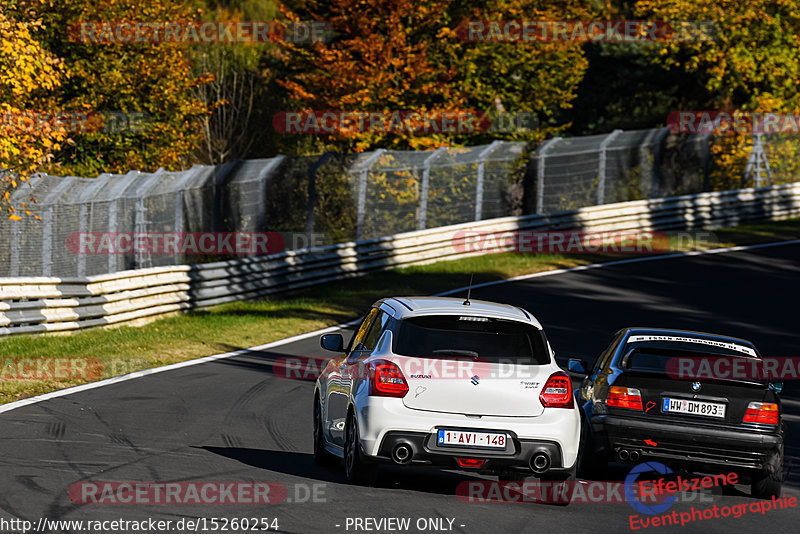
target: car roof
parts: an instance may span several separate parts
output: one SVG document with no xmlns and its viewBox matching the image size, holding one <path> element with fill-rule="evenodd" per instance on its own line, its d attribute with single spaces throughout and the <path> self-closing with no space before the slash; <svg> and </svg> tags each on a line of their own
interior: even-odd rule
<svg viewBox="0 0 800 534">
<path fill-rule="evenodd" d="M 670 338 L 686 338 L 697 339 L 721 344 L 734 345 L 750 350 L 738 350 L 738 352 L 753 353 L 750 355 L 758 357 L 760 356 L 753 343 L 745 339 L 729 336 L 688 330 L 659 328 L 639 327 L 630 327 L 626 329 L 628 333 L 626 344 L 631 342 L 631 338 L 642 338 L 642 341 L 650 341 L 656 343 L 660 341 L 670 341 Z"/>
<path fill-rule="evenodd" d="M 380 300 L 374 306 L 387 305 L 393 312 L 393 316 L 398 319 L 428 315 L 460 315 L 479 316 L 518 321 L 534 325 L 537 329 L 542 329 L 541 324 L 534 316 L 521 308 L 515 306 L 470 298 L 469 305 L 464 304 L 464 299 L 447 297 L 423 297 L 393 297 Z"/>
</svg>

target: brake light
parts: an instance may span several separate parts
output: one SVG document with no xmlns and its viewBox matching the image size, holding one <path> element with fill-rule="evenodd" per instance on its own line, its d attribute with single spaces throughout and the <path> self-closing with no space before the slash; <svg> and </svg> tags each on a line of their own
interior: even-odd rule
<svg viewBox="0 0 800 534">
<path fill-rule="evenodd" d="M 743 419 L 743 422 L 752 423 L 760 423 L 776 425 L 779 423 L 779 416 L 778 405 L 773 403 L 750 402 Z"/>
<path fill-rule="evenodd" d="M 560 371 L 551 375 L 546 382 L 539 397 L 541 403 L 544 407 L 559 408 L 574 408 L 571 379 L 566 373 Z"/>
<path fill-rule="evenodd" d="M 409 388 L 401 370 L 395 363 L 384 361 L 372 362 L 370 369 L 370 396 L 399 397 L 403 397 L 408 393 Z"/>
<path fill-rule="evenodd" d="M 616 386 L 611 386 L 607 400 L 607 405 L 610 407 L 615 407 L 641 410 L 643 409 L 640 389 Z"/>
<path fill-rule="evenodd" d="M 464 458 L 458 458 L 457 460 L 460 467 L 469 468 L 476 468 L 480 467 L 484 464 L 485 460 L 484 459 Z"/>
</svg>

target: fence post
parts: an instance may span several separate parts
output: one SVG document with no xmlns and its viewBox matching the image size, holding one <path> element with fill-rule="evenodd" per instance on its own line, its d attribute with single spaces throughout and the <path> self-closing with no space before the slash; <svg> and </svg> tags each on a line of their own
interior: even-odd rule
<svg viewBox="0 0 800 534">
<path fill-rule="evenodd" d="M 485 159 L 502 144 L 503 141 L 495 140 L 478 155 L 478 160 L 476 192 L 475 211 L 474 221 L 481 220 L 484 191 Z"/>
<path fill-rule="evenodd" d="M 708 192 L 712 191 L 710 172 L 711 154 L 711 133 L 704 133 L 702 134 L 696 134 L 702 144 L 701 152 L 702 170 L 703 177 L 702 192 Z"/>
<path fill-rule="evenodd" d="M 371 167 L 386 150 L 387 149 L 378 149 L 371 155 L 367 159 L 364 163 L 360 172 L 357 211 L 356 241 L 362 240 L 364 221 L 365 216 L 366 198 L 367 176 Z"/>
<path fill-rule="evenodd" d="M 432 161 L 448 150 L 448 147 L 440 147 L 424 160 L 423 165 L 422 188 L 420 201 L 420 205 L 418 225 L 418 229 L 422 230 L 426 228 L 427 209 L 430 177 L 430 169 Z"/>
<path fill-rule="evenodd" d="M 43 224 L 42 233 L 42 276 L 47 277 L 51 276 L 52 270 L 52 228 L 53 210 L 52 206 L 47 206 L 44 210 L 42 220 Z"/>
<path fill-rule="evenodd" d="M 614 138 L 623 131 L 618 129 L 611 132 L 601 143 L 599 149 L 598 179 L 597 198 L 597 204 L 600 205 L 605 203 L 606 162 L 606 148 Z"/>
<path fill-rule="evenodd" d="M 669 132 L 668 126 L 655 131 L 652 142 L 653 150 L 653 156 L 651 174 L 651 180 L 650 198 L 656 198 L 660 196 L 661 184 L 661 176 L 660 169 L 662 158 L 662 146 L 664 139 Z"/>
<path fill-rule="evenodd" d="M 88 205 L 85 203 L 81 203 L 79 210 L 79 235 L 82 236 L 88 231 L 88 221 L 89 217 L 88 212 Z M 86 255 L 79 250 L 77 260 L 77 277 L 86 277 Z M 80 242 L 80 236 L 79 238 L 79 244 Z"/>
<path fill-rule="evenodd" d="M 182 233 L 184 230 L 184 189 L 178 189 L 175 193 L 175 212 L 174 233 Z M 173 263 L 176 265 L 180 264 L 180 253 L 176 250 L 174 256 Z"/>
<path fill-rule="evenodd" d="M 536 210 L 536 214 L 540 214 L 543 213 L 544 201 L 544 191 L 545 165 L 546 153 L 562 139 L 561 137 L 555 137 L 545 141 L 541 146 L 540 146 L 536 155 L 537 161 L 537 187 Z"/>
<path fill-rule="evenodd" d="M 108 232 L 112 235 L 116 233 L 117 229 L 117 199 L 114 199 L 109 202 L 108 211 Z M 116 273 L 118 264 L 117 256 L 113 254 L 108 254 L 108 273 Z"/>
<path fill-rule="evenodd" d="M 11 225 L 11 240 L 10 263 L 10 269 L 9 276 L 14 277 L 19 276 L 19 267 L 20 259 L 19 261 L 20 239 L 20 225 L 18 220 Z"/>
<path fill-rule="evenodd" d="M 149 222 L 146 218 L 147 209 L 144 204 L 144 197 L 140 196 L 136 201 L 134 231 L 134 235 L 139 233 L 144 234 L 148 231 L 148 226 Z M 137 249 L 135 253 L 135 269 L 140 269 L 145 267 L 145 260 L 148 264 L 148 267 L 152 266 L 151 258 L 149 253 L 145 253 Z"/>
</svg>

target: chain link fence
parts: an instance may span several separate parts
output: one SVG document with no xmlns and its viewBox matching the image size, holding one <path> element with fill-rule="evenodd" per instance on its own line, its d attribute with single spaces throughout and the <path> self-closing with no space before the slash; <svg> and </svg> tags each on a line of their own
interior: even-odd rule
<svg viewBox="0 0 800 534">
<path fill-rule="evenodd" d="M 134 170 L 124 175 L 105 174 L 94 179 L 37 175 L 11 192 L 10 202 L 22 216 L 22 221 L 0 220 L 0 277 L 34 276 L 81 277 L 141 268 L 212 261 L 231 257 L 221 254 L 185 255 L 174 246 L 172 254 L 153 249 L 152 241 L 144 246 L 131 245 L 137 235 L 242 232 L 268 232 L 280 234 L 285 249 L 297 249 L 372 238 L 428 227 L 459 223 L 511 214 L 514 172 L 524 167 L 521 157 L 526 144 L 497 141 L 487 146 L 445 149 L 427 152 L 380 150 L 372 153 L 343 155 L 332 153 L 316 156 L 239 161 L 217 166 L 195 166 L 186 171 L 143 173 Z"/>
<path fill-rule="evenodd" d="M 539 147 L 531 161 L 532 173 L 535 178 L 535 213 L 547 213 L 575 209 L 588 206 L 681 194 L 699 193 L 704 190 L 704 169 L 707 164 L 706 139 L 699 135 L 673 138 L 667 144 L 668 128 L 627 131 L 616 130 L 608 134 L 563 139 L 558 137 L 547 140 Z"/>
<path fill-rule="evenodd" d="M 488 145 L 465 148 L 441 148 L 435 151 L 417 152 L 381 150 L 360 155 L 348 171 L 350 188 L 357 201 L 356 239 L 364 239 L 411 231 L 509 215 L 514 211 L 513 181 L 515 167 L 520 161 L 526 144 L 496 141 Z"/>
<path fill-rule="evenodd" d="M 358 154 L 327 153 L 320 156 L 286 157 L 241 161 L 215 166 L 196 165 L 187 171 L 143 173 L 134 170 L 124 175 L 105 174 L 93 179 L 38 175 L 11 192 L 10 202 L 23 217 L 19 222 L 0 218 L 0 277 L 32 276 L 81 277 L 140 268 L 213 261 L 232 257 L 224 254 L 187 255 L 174 249 L 172 253 L 154 252 L 145 247 L 132 247 L 132 252 L 83 253 L 79 241 L 88 234 L 114 241 L 114 236 L 158 233 L 269 232 L 280 234 L 285 249 L 298 249 L 375 238 L 404 232 L 513 215 L 550 213 L 616 202 L 697 193 L 710 190 L 709 165 L 709 134 L 673 135 L 665 127 L 572 138 L 552 138 L 533 148 L 524 143 L 496 141 L 487 145 L 426 151 L 377 151 Z M 799 143 L 784 136 L 777 139 L 765 138 L 761 150 L 772 165 L 769 175 L 751 177 L 749 185 L 763 185 L 798 180 Z"/>
</svg>

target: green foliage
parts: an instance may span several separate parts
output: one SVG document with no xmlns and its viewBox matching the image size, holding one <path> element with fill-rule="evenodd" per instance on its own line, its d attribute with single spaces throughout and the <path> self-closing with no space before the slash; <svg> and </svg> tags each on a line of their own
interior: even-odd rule
<svg viewBox="0 0 800 534">
<path fill-rule="evenodd" d="M 513 139 L 540 140 L 561 125 L 553 122 L 560 110 L 569 106 L 587 64 L 579 43 L 558 42 L 465 42 L 458 37 L 456 28 L 462 21 L 504 18 L 561 20 L 587 18 L 588 12 L 583 2 L 530 1 L 500 2 L 410 1 L 367 0 L 356 3 L 351 0 L 332 0 L 328 2 L 304 3 L 290 14 L 302 20 L 326 20 L 337 34 L 331 42 L 310 47 L 284 43 L 284 70 L 280 82 L 287 90 L 295 110 L 392 111 L 440 112 L 459 110 L 480 113 L 503 110 L 510 113 L 533 112 L 544 126 L 535 130 L 499 136 Z M 489 134 L 430 133 L 423 135 L 404 133 L 365 132 L 353 135 L 327 137 L 326 142 L 342 151 L 359 151 L 379 147 L 399 149 L 421 149 L 442 146 L 476 145 L 498 136 Z"/>
<path fill-rule="evenodd" d="M 131 0 L 103 0 L 96 2 L 81 0 L 61 0 L 57 2 L 38 0 L 31 2 L 14 2 L 10 10 L 18 17 L 43 21 L 38 37 L 43 46 L 64 63 L 64 79 L 58 91 L 53 91 L 50 110 L 92 113 L 141 113 L 145 118 L 144 128 L 117 132 L 105 128 L 90 132 L 70 131 L 68 141 L 55 150 L 55 160 L 39 169 L 55 174 L 70 174 L 90 177 L 102 172 L 126 172 L 130 169 L 153 171 L 160 167 L 175 170 L 192 164 L 191 154 L 202 140 L 199 120 L 208 112 L 207 108 L 193 96 L 192 89 L 206 80 L 192 74 L 187 45 L 172 43 L 80 43 L 80 34 L 69 34 L 70 26 L 78 21 L 177 21 L 194 19 L 198 14 L 187 7 L 165 0 L 142 2 Z"/>
</svg>

